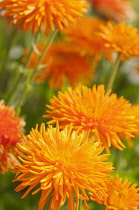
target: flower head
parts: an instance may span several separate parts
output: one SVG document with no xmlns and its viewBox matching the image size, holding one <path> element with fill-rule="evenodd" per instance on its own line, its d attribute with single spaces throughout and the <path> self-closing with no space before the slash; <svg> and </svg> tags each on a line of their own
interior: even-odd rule
<svg viewBox="0 0 139 210">
<path fill-rule="evenodd" d="M 116 52 L 120 53 L 126 57 L 137 56 L 139 53 L 139 34 L 136 28 L 133 28 L 135 27 L 125 25 L 125 23 L 120 23 L 116 25 L 115 25 L 110 22 L 108 22 L 106 26 L 101 26 L 101 33 L 99 33 L 102 38 L 104 42 L 103 42 L 105 47 L 113 50 Z"/>
<path fill-rule="evenodd" d="M 135 117 L 130 111 L 131 104 L 126 100 L 123 97 L 117 98 L 116 94 L 111 94 L 110 90 L 106 93 L 103 85 L 100 85 L 96 88 L 95 84 L 92 89 L 82 85 L 79 85 L 74 91 L 70 86 L 65 93 L 59 92 L 58 97 L 54 96 L 50 101 L 50 105 L 47 105 L 47 114 L 43 116 L 47 118 L 52 118 L 52 120 L 48 121 L 49 124 L 56 123 L 57 119 L 59 121 L 61 128 L 70 123 L 73 123 L 75 129 L 80 127 L 84 130 L 91 130 L 94 135 L 96 140 L 100 142 L 101 141 L 105 147 L 108 152 L 111 145 L 121 150 L 124 146 L 118 135 L 122 133 L 125 136 L 129 136 L 133 137 L 132 133 L 136 130 L 136 124 Z"/>
<path fill-rule="evenodd" d="M 86 201 L 90 198 L 88 198 L 86 190 L 99 194 L 104 187 L 103 181 L 108 175 L 112 170 L 112 166 L 109 162 L 102 162 L 107 159 L 108 154 L 100 155 L 100 154 L 103 149 L 100 144 L 94 142 L 93 137 L 89 139 L 87 131 L 81 133 L 72 130 L 72 124 L 66 127 L 60 131 L 58 124 L 54 129 L 51 125 L 45 130 L 45 124 L 41 124 L 40 130 L 38 130 L 38 126 L 31 131 L 29 135 L 25 137 L 25 144 L 19 143 L 18 142 L 16 151 L 22 163 L 21 165 L 16 165 L 15 173 L 16 171 L 16 178 L 13 180 L 22 182 L 15 189 L 17 192 L 27 187 L 28 187 L 22 198 L 26 197 L 29 192 L 36 186 L 39 184 L 39 188 L 35 190 L 32 194 L 35 194 L 41 190 L 42 192 L 39 204 L 39 210 L 42 210 L 47 200 L 47 199 L 50 194 L 51 200 L 49 208 L 57 210 L 63 205 L 66 199 L 68 199 L 68 210 L 78 209 L 79 199 L 84 200 L 84 204 L 87 209 L 87 205 Z M 76 206 L 74 203 L 74 194 L 76 199 Z"/>
<path fill-rule="evenodd" d="M 16 26 L 21 25 L 24 32 L 31 29 L 33 33 L 36 31 L 40 30 L 44 30 L 46 35 L 48 34 L 50 30 L 55 30 L 56 27 L 60 31 L 70 23 L 76 22 L 75 21 L 75 19 L 81 16 L 83 16 L 81 15 L 87 11 L 85 9 L 89 6 L 86 1 L 86 0 L 54 0 L 29 0 L 31 1 L 25 0 L 20 1 L 14 0 L 4 0 L 0 1 L 0 7 L 4 9 L 3 15 L 5 16 L 9 16 L 11 20 L 10 23 L 16 25 Z"/>
<path fill-rule="evenodd" d="M 77 46 L 81 48 L 82 49 L 82 53 L 89 53 L 93 56 L 93 60 L 96 61 L 98 61 L 100 57 L 101 52 L 102 53 L 108 58 L 106 59 L 112 60 L 111 51 L 107 48 L 104 47 L 104 41 L 98 34 L 101 30 L 101 26 L 106 24 L 106 22 L 101 20 L 97 18 L 87 17 L 89 16 L 83 16 L 74 24 L 66 28 L 63 32 L 65 36 L 65 40 L 66 39 L 71 42 L 72 42 L 72 44 Z"/>
<path fill-rule="evenodd" d="M 116 175 L 116 178 L 111 178 L 105 181 L 106 187 L 106 194 L 104 193 L 100 199 L 96 197 L 95 193 L 94 196 L 92 193 L 92 199 L 100 204 L 102 204 L 106 206 L 106 210 L 135 210 L 139 205 L 139 188 L 136 188 L 137 184 L 133 184 L 133 186 L 127 179 L 122 182 L 122 178 L 119 177 L 119 175 Z"/>
<path fill-rule="evenodd" d="M 24 128 L 25 123 L 20 117 L 15 114 L 15 111 L 13 107 L 10 107 L 5 105 L 3 100 L 1 100 L 0 103 L 0 172 L 5 173 L 10 169 L 12 169 L 14 164 L 15 163 L 19 163 L 14 155 L 13 150 L 15 147 L 15 145 L 16 143 L 21 141 L 23 137 L 24 131 L 23 126 Z"/>
<path fill-rule="evenodd" d="M 52 44 L 45 56 L 40 67 L 43 67 L 38 71 L 38 75 L 35 76 L 35 80 L 39 82 L 41 82 L 47 79 L 48 79 L 51 88 L 61 88 L 63 87 L 66 80 L 68 81 L 71 86 L 75 86 L 78 82 L 83 82 L 88 83 L 92 78 L 92 68 L 91 63 L 88 56 L 86 55 L 81 55 L 81 54 L 78 48 L 71 45 L 71 43 L 67 43 L 60 41 L 57 42 L 53 44 Z M 29 67 L 33 69 L 35 66 L 38 59 L 38 55 L 34 52 L 32 58 L 30 62 L 30 66 Z M 37 47 L 40 53 L 43 47 L 43 44 L 39 44 Z"/>
<path fill-rule="evenodd" d="M 91 3 L 92 1 L 95 10 L 99 13 L 103 15 L 109 19 L 112 19 L 120 22 L 125 21 L 131 21 L 135 19 L 136 17 L 136 15 L 133 9 L 130 1 L 128 0 L 96 0 L 90 0 Z"/>
</svg>

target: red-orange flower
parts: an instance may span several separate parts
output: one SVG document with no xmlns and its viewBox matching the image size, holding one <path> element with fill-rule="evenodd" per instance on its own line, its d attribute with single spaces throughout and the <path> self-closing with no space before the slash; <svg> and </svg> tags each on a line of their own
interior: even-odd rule
<svg viewBox="0 0 139 210">
<path fill-rule="evenodd" d="M 91 62 L 88 56 L 86 55 L 81 55 L 81 54 L 78 48 L 71 45 L 71 43 L 66 43 L 61 41 L 55 42 L 57 43 L 52 44 L 50 48 L 44 57 L 39 70 L 38 73 L 35 78 L 36 81 L 41 82 L 47 79 L 48 79 L 51 88 L 60 88 L 64 87 L 65 83 L 68 82 L 71 86 L 75 86 L 78 82 L 83 82 L 87 83 L 93 79 L 93 75 Z M 29 67 L 33 69 L 34 69 L 38 59 L 38 54 L 34 52 L 31 59 Z M 41 53 L 43 46 L 43 44 L 40 44 L 36 46 Z"/>
<path fill-rule="evenodd" d="M 82 49 L 82 53 L 89 53 L 93 56 L 93 60 L 97 62 L 100 58 L 101 53 L 102 53 L 111 61 L 112 59 L 111 52 L 108 48 L 104 47 L 104 41 L 98 34 L 101 30 L 101 26 L 106 24 L 106 22 L 101 20 L 97 18 L 87 17 L 89 16 L 83 16 L 74 24 L 66 28 L 63 32 L 65 35 L 65 39 L 69 40 L 73 43 L 71 44 L 79 47 Z"/>
<path fill-rule="evenodd" d="M 23 128 L 25 124 L 25 123 L 20 117 L 15 114 L 15 111 L 13 107 L 5 106 L 4 101 L 0 101 L 0 172 L 5 173 L 8 171 L 6 170 L 12 169 L 14 164 L 18 162 L 13 153 L 13 148 L 14 148 L 16 143 L 21 141 L 23 137 L 24 132 Z"/>
<path fill-rule="evenodd" d="M 9 144 L 13 145 L 20 141 L 22 138 L 24 131 L 23 126 L 24 128 L 25 123 L 18 115 L 17 116 L 13 107 L 6 106 L 4 103 L 4 101 L 0 101 L 0 144 L 5 145 Z"/>
<path fill-rule="evenodd" d="M 54 96 L 50 101 L 50 105 L 47 105 L 46 115 L 43 116 L 46 118 L 53 118 L 47 123 L 51 124 L 56 123 L 57 119 L 59 121 L 61 128 L 72 122 L 75 129 L 81 127 L 82 130 L 91 130 L 94 135 L 96 140 L 100 142 L 101 141 L 105 147 L 106 150 L 109 151 L 109 147 L 112 145 L 118 149 L 123 150 L 121 149 L 125 147 L 121 140 L 119 136 L 122 133 L 125 137 L 128 136 L 133 137 L 133 134 L 136 130 L 136 122 L 135 117 L 130 111 L 131 104 L 126 100 L 123 97 L 117 98 L 116 94 L 111 94 L 110 90 L 105 93 L 104 85 L 100 85 L 96 88 L 95 84 L 92 89 L 84 86 L 80 85 L 74 90 L 69 87 L 67 91 L 63 93 L 61 92 L 58 93 L 58 97 Z"/>
<path fill-rule="evenodd" d="M 103 26 L 101 26 L 101 33 L 98 34 L 102 37 L 103 41 L 105 47 L 114 51 L 120 53 L 125 57 L 138 56 L 139 54 L 139 33 L 137 29 L 138 28 L 132 27 L 134 26 L 125 25 L 125 23 L 120 23 L 115 25 L 110 22 L 108 22 L 107 25 Z"/>
<path fill-rule="evenodd" d="M 112 178 L 105 181 L 106 187 L 106 193 L 102 194 L 102 197 L 98 198 L 95 194 L 92 194 L 92 200 L 96 201 L 97 203 L 102 204 L 106 206 L 106 210 L 136 210 L 139 205 L 139 188 L 135 188 L 137 187 L 137 184 L 133 184 L 133 186 L 126 178 L 122 183 L 122 178 L 119 177 L 119 175 L 116 175 L 116 178 Z"/>
<path fill-rule="evenodd" d="M 79 131 L 73 131 L 72 125 L 66 127 L 60 131 L 58 124 L 54 129 L 51 125 L 45 130 L 45 124 L 41 124 L 39 131 L 37 127 L 31 131 L 29 135 L 25 137 L 25 144 L 19 143 L 17 144 L 16 151 L 22 163 L 21 165 L 16 165 L 15 173 L 16 171 L 16 178 L 13 180 L 22 182 L 15 189 L 17 192 L 28 187 L 22 198 L 26 197 L 30 191 L 37 186 L 39 187 L 31 194 L 35 194 L 42 190 L 42 192 L 39 204 L 39 210 L 42 210 L 49 196 L 51 197 L 49 209 L 58 210 L 65 202 L 67 198 L 68 202 L 68 210 L 78 209 L 80 199 L 84 200 L 84 205 L 87 210 L 87 205 L 86 201 L 89 199 L 86 190 L 93 192 L 99 195 L 104 187 L 103 182 L 108 175 L 112 170 L 112 164 L 107 162 L 102 162 L 107 159 L 108 154 L 100 155 L 103 149 L 100 144 L 94 142 L 93 137 L 89 139 L 89 133 L 85 132 L 79 133 Z"/>
<path fill-rule="evenodd" d="M 29 0 L 31 1 L 25 0 L 20 1 L 14 0 L 3 0 L 1 1 L 0 2 L 0 7 L 4 9 L 3 10 L 2 14 L 5 16 L 9 16 L 11 20 L 10 23 L 16 25 L 16 26 L 21 25 L 23 30 L 26 31 L 31 29 L 33 33 L 36 31 L 40 30 L 44 30 L 46 35 L 47 34 L 48 34 L 50 30 L 55 30 L 56 27 L 60 31 L 70 23 L 73 23 L 79 17 L 83 15 L 86 11 L 85 9 L 89 6 L 86 1 L 87 0 L 59 0 Z"/>
<path fill-rule="evenodd" d="M 130 1 L 128 0 L 88 0 L 93 3 L 93 6 L 95 10 L 99 13 L 103 15 L 109 19 L 113 19 L 120 22 L 125 21 L 131 21 L 135 19 L 136 17 L 135 11 L 133 9 Z"/>
</svg>

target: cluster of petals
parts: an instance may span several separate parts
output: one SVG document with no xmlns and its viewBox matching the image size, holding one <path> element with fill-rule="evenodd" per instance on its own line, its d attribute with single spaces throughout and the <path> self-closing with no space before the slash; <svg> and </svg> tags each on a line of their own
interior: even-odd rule
<svg viewBox="0 0 139 210">
<path fill-rule="evenodd" d="M 104 85 L 99 85 L 97 88 L 95 84 L 92 88 L 80 85 L 73 89 L 70 87 L 63 93 L 59 91 L 58 96 L 54 96 L 50 101 L 50 105 L 46 105 L 47 109 L 46 112 L 48 113 L 43 116 L 46 118 L 50 118 L 49 124 L 54 124 L 58 120 L 61 128 L 70 123 L 73 123 L 74 128 L 78 129 L 80 126 L 82 130 L 91 130 L 95 137 L 96 141 L 102 142 L 108 152 L 109 151 L 109 147 L 113 146 L 121 150 L 125 147 L 120 137 L 122 135 L 125 139 L 128 137 L 134 137 L 133 133 L 137 131 L 136 124 L 136 120 L 134 115 L 130 112 L 131 108 L 131 103 L 122 97 L 118 98 L 116 94 L 111 94 L 111 90 L 105 93 Z"/>
<path fill-rule="evenodd" d="M 112 59 L 111 50 L 110 50 L 104 46 L 104 40 L 97 34 L 101 32 L 101 26 L 105 26 L 106 24 L 106 22 L 98 18 L 91 17 L 87 16 L 83 16 L 74 24 L 66 28 L 65 29 L 63 32 L 65 36 L 65 39 L 73 43 L 71 44 L 74 45 L 75 45 L 81 48 L 83 54 L 84 53 L 90 53 L 91 56 L 92 54 L 92 59 L 97 62 L 99 61 L 101 53 L 103 53 L 107 59 L 111 61 Z"/>
<path fill-rule="evenodd" d="M 91 80 L 89 79 L 92 78 L 93 74 L 91 62 L 89 58 L 89 56 L 81 54 L 79 49 L 75 46 L 75 47 L 70 44 L 72 43 L 61 42 L 63 41 L 59 41 L 57 42 L 52 44 L 51 46 L 45 55 L 37 75 L 35 76 L 35 80 L 38 82 L 42 82 L 46 80 L 48 80 L 50 87 L 56 89 L 60 89 L 64 87 L 66 81 L 67 82 L 68 82 L 71 87 L 75 86 L 78 82 L 82 82 L 88 85 Z M 34 69 L 37 62 L 39 55 L 38 57 L 37 51 L 35 53 L 35 50 L 30 61 L 29 67 L 30 69 Z M 37 49 L 41 53 L 45 45 L 45 43 L 41 43 L 37 45 L 36 44 Z M 28 55 L 27 51 L 25 54 Z"/>
<path fill-rule="evenodd" d="M 21 25 L 23 31 L 32 30 L 33 33 L 38 30 L 42 30 L 44 31 L 46 35 L 51 31 L 49 30 L 55 30 L 56 28 L 61 31 L 62 31 L 64 27 L 68 26 L 71 23 L 75 22 L 76 19 L 84 14 L 89 6 L 86 0 L 54 0 L 29 0 L 31 1 L 25 0 L 20 1 L 14 0 L 3 0 L 1 1 L 0 2 L 0 6 L 3 10 L 2 11 L 2 15 L 11 17 L 10 18 L 10 23 L 16 25 L 16 26 Z"/>
<path fill-rule="evenodd" d="M 107 48 L 112 50 L 123 55 L 126 59 L 127 58 L 134 56 L 138 56 L 139 54 L 139 33 L 137 29 L 138 28 L 132 27 L 134 26 L 127 25 L 124 23 L 114 24 L 110 22 L 108 22 L 107 25 L 103 26 L 101 26 L 101 31 L 99 34 L 102 38 L 104 42 L 104 46 Z"/>
<path fill-rule="evenodd" d="M 121 179 L 117 173 L 116 178 L 111 178 L 105 181 L 106 186 L 105 191 L 106 189 L 106 194 L 104 193 L 101 198 L 96 197 L 96 195 L 92 193 L 92 200 L 100 204 L 102 204 L 106 206 L 106 210 L 136 210 L 139 205 L 139 188 L 137 188 L 137 184 L 133 184 L 127 179 L 126 178 L 123 182 L 122 179 L 122 177 Z"/>
<path fill-rule="evenodd" d="M 129 0 L 97 0 L 91 0 L 89 1 L 93 4 L 93 8 L 100 14 L 104 16 L 109 19 L 115 20 L 119 22 L 128 21 L 133 21 L 136 17 L 136 16 L 135 12 L 131 4 L 131 1 Z"/>
<path fill-rule="evenodd" d="M 17 161 L 13 154 L 13 148 L 14 148 L 16 143 L 21 141 L 23 137 L 24 131 L 23 126 L 24 128 L 25 122 L 20 117 L 15 114 L 15 111 L 13 107 L 10 107 L 5 105 L 3 100 L 1 100 L 0 103 L 0 172 L 4 173 L 9 169 L 13 168 L 13 164 L 16 163 L 17 163 Z"/>
<path fill-rule="evenodd" d="M 16 149 L 19 159 L 23 163 L 20 165 L 16 165 L 16 169 L 13 171 L 17 174 L 13 181 L 18 181 L 21 183 L 16 187 L 15 191 L 20 191 L 26 188 L 26 191 L 22 197 L 23 198 L 27 196 L 29 192 L 33 190 L 32 194 L 35 194 L 41 191 L 41 195 L 39 203 L 39 210 L 42 210 L 50 195 L 50 204 L 48 208 L 58 210 L 65 202 L 67 198 L 68 201 L 68 210 L 78 209 L 80 199 L 84 201 L 84 206 L 87 210 L 87 200 L 89 200 L 87 191 L 93 192 L 99 196 L 100 196 L 104 188 L 103 182 L 109 175 L 113 168 L 111 163 L 104 161 L 107 160 L 108 154 L 99 154 L 103 151 L 103 147 L 99 143 L 95 142 L 93 137 L 90 138 L 88 132 L 79 133 L 79 131 L 73 131 L 72 125 L 68 125 L 60 132 L 58 122 L 56 128 L 50 126 L 46 129 L 44 123 L 42 123 L 39 130 L 37 125 L 36 128 L 31 130 L 30 134 L 24 138 L 25 143 L 18 143 Z M 38 187 L 36 190 L 36 186 Z"/>
</svg>

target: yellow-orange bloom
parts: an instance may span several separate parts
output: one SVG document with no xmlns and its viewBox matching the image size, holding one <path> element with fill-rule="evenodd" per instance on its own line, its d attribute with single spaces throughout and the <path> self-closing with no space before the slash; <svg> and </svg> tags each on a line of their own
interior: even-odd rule
<svg viewBox="0 0 139 210">
<path fill-rule="evenodd" d="M 39 204 L 39 210 L 42 210 L 49 196 L 51 197 L 50 205 L 49 208 L 51 209 L 58 210 L 65 202 L 68 198 L 68 210 L 78 209 L 80 199 L 84 200 L 85 209 L 87 205 L 86 201 L 89 199 L 86 190 L 99 194 L 104 187 L 103 182 L 112 170 L 112 164 L 104 161 L 108 158 L 108 154 L 100 155 L 103 149 L 100 144 L 94 142 L 93 137 L 89 139 L 89 136 L 87 132 L 80 133 L 72 130 L 72 125 L 67 126 L 63 130 L 59 131 L 59 127 L 57 123 L 56 129 L 50 126 L 45 130 L 45 124 L 41 124 L 40 130 L 38 130 L 38 126 L 31 131 L 29 135 L 25 137 L 25 144 L 19 143 L 17 145 L 16 151 L 22 163 L 21 165 L 16 165 L 15 173 L 16 171 L 16 178 L 13 180 L 22 182 L 15 189 L 17 192 L 28 187 L 22 198 L 26 197 L 29 192 L 35 187 L 39 184 L 38 188 L 31 194 L 35 194 L 42 190 L 42 192 Z M 76 202 L 74 203 L 75 199 L 76 197 Z"/>
<path fill-rule="evenodd" d="M 104 54 L 110 61 L 112 60 L 111 51 L 107 48 L 104 47 L 104 41 L 98 34 L 101 30 L 101 26 L 106 24 L 106 22 L 101 20 L 97 18 L 87 17 L 89 16 L 83 16 L 74 24 L 69 27 L 66 28 L 63 33 L 65 34 L 65 39 L 69 40 L 73 43 L 71 44 L 81 48 L 83 53 L 89 53 L 93 56 L 93 60 L 97 62 L 100 58 L 101 53 L 105 53 Z"/>
<path fill-rule="evenodd" d="M 13 107 L 10 107 L 5 105 L 3 100 L 1 100 L 0 103 L 0 172 L 5 173 L 10 169 L 12 169 L 14 164 L 18 162 L 13 153 L 13 148 L 14 148 L 16 143 L 21 141 L 21 140 L 23 137 L 24 130 L 23 128 L 25 124 L 25 123 L 20 117 L 15 114 L 15 111 Z"/>
<path fill-rule="evenodd" d="M 70 23 L 74 23 L 76 19 L 81 16 L 86 12 L 86 8 L 89 6 L 86 1 L 86 0 L 54 0 L 29 0 L 31 1 L 25 0 L 20 1 L 14 0 L 3 0 L 1 1 L 0 2 L 0 7 L 4 9 L 3 10 L 2 14 L 5 16 L 9 16 L 11 20 L 10 19 L 10 23 L 16 25 L 16 26 L 21 25 L 24 32 L 31 29 L 33 33 L 36 31 L 40 30 L 44 30 L 44 31 L 46 35 L 48 34 L 50 30 L 55 30 L 55 27 L 56 28 L 61 31 Z"/>
<path fill-rule="evenodd" d="M 105 181 L 106 187 L 106 195 L 105 192 L 99 200 L 94 193 L 94 196 L 92 193 L 92 200 L 96 201 L 97 203 L 102 204 L 106 206 L 106 210 L 136 210 L 139 205 L 139 188 L 136 188 L 137 184 L 133 184 L 133 186 L 126 178 L 122 183 L 122 178 L 119 177 L 119 175 L 116 175 L 116 178 L 108 179 L 109 180 Z"/>
<path fill-rule="evenodd" d="M 81 55 L 78 48 L 71 45 L 71 43 L 66 43 L 61 41 L 57 41 L 59 42 L 52 44 L 50 48 L 44 57 L 40 67 L 42 67 L 38 73 L 35 78 L 36 81 L 41 82 L 47 79 L 48 79 L 51 88 L 60 88 L 64 87 L 65 83 L 68 82 L 71 86 L 75 86 L 75 84 L 83 82 L 87 84 L 93 77 L 92 67 L 91 62 L 88 56 L 86 55 Z M 34 52 L 31 59 L 29 67 L 33 69 L 34 69 L 38 59 L 38 55 Z M 43 44 L 40 44 L 36 46 L 41 53 L 43 46 Z"/>
<path fill-rule="evenodd" d="M 128 0 L 88 0 L 93 3 L 93 6 L 95 10 L 99 13 L 103 15 L 109 19 L 112 19 L 120 22 L 125 21 L 131 21 L 135 19 L 136 17 L 136 15 L 133 9 L 130 1 Z"/>
<path fill-rule="evenodd" d="M 109 151 L 109 147 L 112 145 L 118 149 L 122 150 L 125 146 L 120 139 L 119 134 L 123 134 L 124 136 L 128 136 L 133 137 L 132 133 L 136 130 L 136 124 L 135 117 L 130 111 L 131 104 L 126 100 L 123 97 L 117 98 L 116 94 L 111 94 L 111 90 L 105 93 L 104 85 L 100 85 L 96 88 L 95 84 L 92 89 L 82 85 L 79 85 L 74 91 L 70 86 L 65 93 L 59 92 L 58 97 L 54 96 L 50 101 L 50 105 L 47 105 L 46 115 L 43 116 L 46 118 L 53 118 L 47 123 L 51 124 L 56 123 L 57 119 L 59 121 L 61 128 L 70 123 L 73 123 L 75 129 L 80 127 L 84 130 L 91 130 L 94 135 L 96 140 L 100 142 L 101 141 L 105 147 L 106 150 Z"/>
<path fill-rule="evenodd" d="M 114 50 L 116 52 L 120 53 L 126 57 L 136 56 L 139 55 L 139 34 L 136 28 L 133 28 L 135 27 L 125 25 L 125 23 L 120 23 L 116 25 L 115 25 L 108 21 L 107 26 L 101 26 L 101 33 L 99 33 L 103 40 L 104 45 L 106 48 Z"/>
</svg>

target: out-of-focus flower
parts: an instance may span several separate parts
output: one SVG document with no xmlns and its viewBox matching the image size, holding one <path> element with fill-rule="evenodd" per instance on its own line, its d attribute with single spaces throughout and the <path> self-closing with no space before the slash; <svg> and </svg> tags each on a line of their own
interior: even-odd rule
<svg viewBox="0 0 139 210">
<path fill-rule="evenodd" d="M 4 174 L 10 169 L 14 169 L 14 164 L 19 164 L 18 160 L 17 159 L 13 153 L 9 150 L 9 145 L 7 146 L 0 144 L 0 172 Z"/>
<path fill-rule="evenodd" d="M 122 178 L 119 177 L 119 175 L 116 175 L 116 178 L 112 178 L 105 181 L 106 187 L 106 193 L 102 194 L 102 197 L 98 198 L 95 194 L 92 194 L 92 200 L 96 201 L 97 203 L 102 204 L 106 206 L 106 210 L 136 210 L 136 209 L 139 205 L 139 188 L 135 188 L 137 187 L 137 184 L 132 184 L 126 178 L 122 183 Z"/>
<path fill-rule="evenodd" d="M 108 152 L 110 147 L 112 145 L 118 149 L 122 150 L 125 146 L 120 139 L 119 134 L 121 134 L 125 137 L 129 136 L 133 138 L 133 132 L 136 132 L 136 122 L 135 117 L 130 111 L 131 104 L 125 99 L 123 97 L 117 98 L 116 94 L 111 94 L 111 90 L 105 93 L 104 85 L 100 85 L 96 88 L 95 84 L 92 89 L 84 86 L 80 84 L 74 91 L 70 86 L 65 93 L 59 92 L 58 97 L 54 96 L 50 101 L 50 105 L 46 105 L 48 109 L 46 110 L 47 114 L 43 116 L 46 118 L 52 118 L 52 120 L 48 121 L 48 124 L 54 124 L 58 120 L 60 124 L 61 128 L 70 123 L 73 123 L 75 129 L 81 127 L 82 130 L 91 130 L 95 137 L 96 141 L 102 142 Z"/>
<path fill-rule="evenodd" d="M 95 10 L 102 15 L 104 15 L 106 18 L 114 20 L 121 22 L 126 21 L 133 21 L 136 17 L 135 11 L 134 11 L 130 1 L 128 0 L 88 0 L 92 3 Z"/>
<path fill-rule="evenodd" d="M 100 58 L 101 53 L 103 53 L 106 57 L 108 60 L 112 61 L 112 57 L 111 52 L 108 48 L 104 47 L 104 40 L 97 34 L 101 31 L 100 29 L 102 25 L 106 25 L 106 22 L 101 20 L 97 18 L 87 17 L 89 16 L 83 16 L 74 24 L 69 27 L 66 28 L 63 32 L 65 35 L 65 39 L 69 40 L 75 45 L 81 48 L 83 53 L 89 52 L 92 56 L 94 61 L 98 62 Z"/>
<path fill-rule="evenodd" d="M 16 169 L 14 171 L 16 174 L 16 178 L 13 180 L 22 182 L 16 187 L 15 191 L 20 191 L 28 187 L 22 198 L 26 197 L 31 190 L 39 184 L 40 184 L 39 188 L 35 190 L 32 194 L 35 194 L 42 190 L 42 192 L 39 204 L 39 210 L 42 210 L 49 196 L 51 197 L 50 206 L 48 208 L 58 210 L 65 202 L 68 198 L 68 210 L 78 209 L 80 199 L 84 200 L 84 205 L 87 209 L 87 205 L 86 201 L 89 199 L 86 190 L 92 191 L 98 194 L 104 189 L 103 180 L 110 175 L 108 175 L 112 170 L 112 164 L 108 162 L 102 162 L 107 159 L 108 154 L 100 155 L 103 149 L 100 144 L 94 142 L 94 138 L 89 138 L 89 133 L 85 132 L 79 133 L 79 131 L 73 131 L 72 125 L 67 126 L 63 130 L 59 131 L 59 127 L 58 123 L 55 129 L 51 125 L 45 130 L 45 124 L 41 124 L 40 130 L 38 130 L 38 126 L 31 131 L 29 135 L 25 137 L 25 144 L 19 143 L 17 145 L 16 151 L 22 163 L 21 165 L 16 165 Z M 76 201 L 74 200 L 76 197 Z"/>
<path fill-rule="evenodd" d="M 25 123 L 20 117 L 15 114 L 15 111 L 13 107 L 10 107 L 5 105 L 3 100 L 1 100 L 0 103 L 0 172 L 5 173 L 6 173 L 8 169 L 12 169 L 13 168 L 13 164 L 18 162 L 14 156 L 13 152 L 13 148 L 14 148 L 16 143 L 21 141 L 23 137 L 24 131 L 23 126 L 24 128 Z"/>
<path fill-rule="evenodd" d="M 102 38 L 104 39 L 103 42 L 106 48 L 111 49 L 116 52 L 120 53 L 126 58 L 128 58 L 132 56 L 138 56 L 139 54 L 139 34 L 136 28 L 133 28 L 135 27 L 125 25 L 125 23 L 120 23 L 115 25 L 110 22 L 108 22 L 106 26 L 101 26 L 101 33 L 99 33 Z"/>
<path fill-rule="evenodd" d="M 4 145 L 9 144 L 13 145 L 20 141 L 22 138 L 24 133 L 24 129 L 23 128 L 25 124 L 24 120 L 17 116 L 13 107 L 10 107 L 5 105 L 3 100 L 1 100 L 0 103 L 0 144 Z"/>
<path fill-rule="evenodd" d="M 82 55 L 77 47 L 72 46 L 71 43 L 66 43 L 59 41 L 59 42 L 52 44 L 50 48 L 44 57 L 40 67 L 42 67 L 38 73 L 35 78 L 36 81 L 41 82 L 47 79 L 48 79 L 51 88 L 60 88 L 64 87 L 66 80 L 71 86 L 75 86 L 78 82 L 82 82 L 88 84 L 88 82 L 92 80 L 93 76 L 91 61 L 87 55 Z M 38 57 L 37 53 L 34 52 L 31 59 L 29 67 L 32 69 L 35 68 L 36 62 L 37 64 Z M 43 44 L 37 45 L 37 49 L 41 52 L 43 47 Z"/>
<path fill-rule="evenodd" d="M 56 28 L 61 31 L 70 23 L 74 23 L 76 19 L 81 16 L 86 12 L 86 8 L 89 6 L 86 1 L 86 0 L 54 0 L 30 0 L 32 1 L 24 0 L 20 1 L 14 0 L 3 0 L 1 1 L 0 2 L 0 7 L 3 8 L 2 15 L 11 17 L 10 18 L 10 23 L 16 25 L 16 26 L 21 25 L 24 32 L 31 29 L 33 33 L 36 31 L 41 30 L 39 31 L 44 30 L 45 34 L 47 35 L 50 31 L 51 30 L 55 30 L 55 27 Z"/>
</svg>

